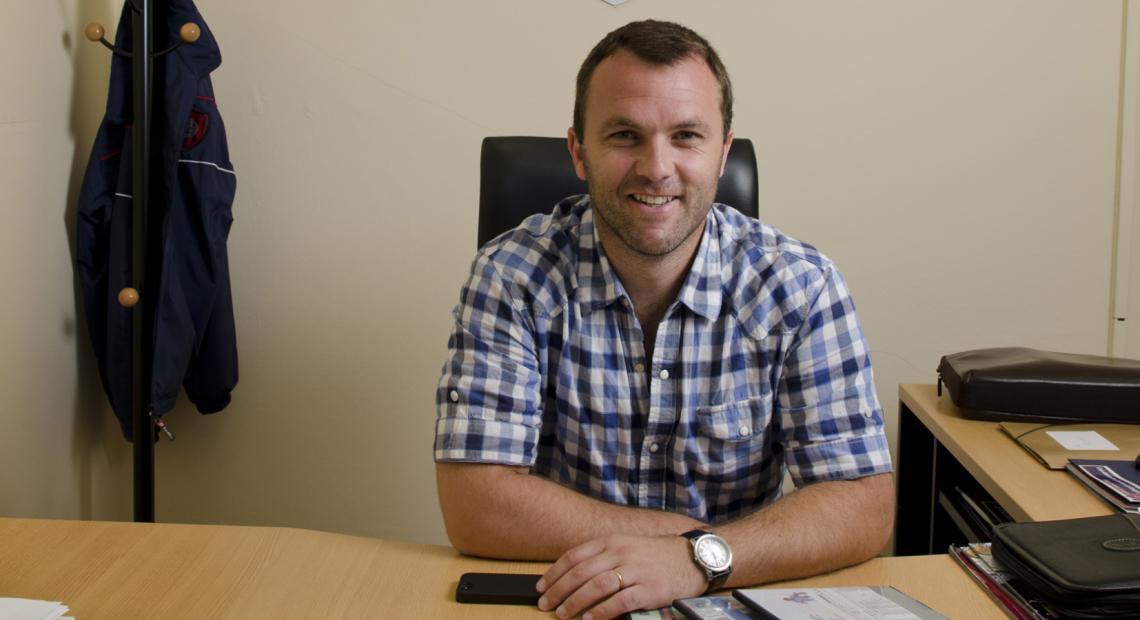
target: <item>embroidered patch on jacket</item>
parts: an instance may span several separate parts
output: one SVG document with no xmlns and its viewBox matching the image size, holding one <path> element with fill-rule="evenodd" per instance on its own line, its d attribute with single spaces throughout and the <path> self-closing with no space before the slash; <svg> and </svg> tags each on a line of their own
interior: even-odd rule
<svg viewBox="0 0 1140 620">
<path fill-rule="evenodd" d="M 183 150 L 191 150 L 203 140 L 207 132 L 209 123 L 209 115 L 205 113 L 195 110 L 191 111 L 189 120 L 186 126 L 183 144 L 182 146 Z"/>
</svg>

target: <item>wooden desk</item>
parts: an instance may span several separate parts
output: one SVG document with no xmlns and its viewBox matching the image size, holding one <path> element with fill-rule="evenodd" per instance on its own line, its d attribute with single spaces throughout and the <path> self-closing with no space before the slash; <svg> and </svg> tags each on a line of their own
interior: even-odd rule
<svg viewBox="0 0 1140 620">
<path fill-rule="evenodd" d="M 935 385 L 901 385 L 899 391 L 899 458 L 896 468 L 898 511 L 896 522 L 896 555 L 943 553 L 950 543 L 955 528 L 951 518 L 939 504 L 939 494 L 958 484 L 976 483 L 1016 521 L 1040 521 L 1112 514 L 1111 508 L 1082 487 L 1068 472 L 1049 470 L 1023 449 L 994 422 L 965 419 L 944 390 L 942 398 L 937 396 Z"/>
<path fill-rule="evenodd" d="M 462 572 L 543 572 L 547 564 L 479 560 L 458 555 L 452 548 L 389 541 L 286 528 L 6 519 L 0 519 L 0 596 L 63 601 L 78 620 L 105 618 L 474 618 L 554 618 L 532 607 L 457 604 L 454 600 L 455 583 Z M 951 618 L 1005 618 L 1004 614 L 947 555 L 880 559 L 831 574 L 785 584 L 821 586 L 862 585 L 893 585 Z"/>
</svg>

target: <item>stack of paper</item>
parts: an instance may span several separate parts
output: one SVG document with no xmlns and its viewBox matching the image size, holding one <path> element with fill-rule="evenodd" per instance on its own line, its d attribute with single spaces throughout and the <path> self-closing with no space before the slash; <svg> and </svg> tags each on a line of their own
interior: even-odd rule
<svg viewBox="0 0 1140 620">
<path fill-rule="evenodd" d="M 54 602 L 17 598 L 6 598 L 0 597 L 0 618 L 7 620 L 73 620 L 65 615 L 70 609 L 60 602 Z"/>
</svg>

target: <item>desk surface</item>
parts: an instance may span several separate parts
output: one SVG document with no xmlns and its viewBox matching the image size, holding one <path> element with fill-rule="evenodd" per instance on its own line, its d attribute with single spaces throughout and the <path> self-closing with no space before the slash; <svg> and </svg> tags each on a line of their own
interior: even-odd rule
<svg viewBox="0 0 1140 620">
<path fill-rule="evenodd" d="M 1039 521 L 1113 514 L 1112 510 L 1065 471 L 1047 469 L 1003 431 L 997 422 L 964 419 L 946 392 L 939 398 L 935 385 L 900 385 L 900 399 L 967 470 L 1004 508 L 1016 521 Z"/>
<path fill-rule="evenodd" d="M 0 596 L 63 601 L 77 619 L 158 617 L 165 618 L 341 618 L 554 618 L 531 607 L 461 605 L 453 601 L 456 581 L 462 572 L 542 572 L 547 564 L 482 560 L 462 556 L 449 547 L 414 544 L 287 528 L 12 519 L 0 518 Z M 948 556 L 879 558 L 839 572 L 784 584 L 821 586 L 892 585 L 952 618 L 1005 618 L 1002 612 Z"/>
</svg>

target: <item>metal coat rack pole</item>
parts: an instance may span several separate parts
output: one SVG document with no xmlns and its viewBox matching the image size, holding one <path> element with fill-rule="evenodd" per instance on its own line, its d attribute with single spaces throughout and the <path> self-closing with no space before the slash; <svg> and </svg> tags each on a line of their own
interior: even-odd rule
<svg viewBox="0 0 1140 620">
<path fill-rule="evenodd" d="M 153 304 L 146 293 L 156 289 L 147 286 L 147 252 L 149 244 L 148 209 L 150 202 L 150 167 L 153 87 L 154 0 L 135 0 L 132 24 L 134 47 L 132 61 L 133 115 L 134 119 L 132 171 L 133 187 L 132 246 L 132 287 L 142 292 L 132 314 L 132 401 L 134 496 L 134 521 L 139 522 L 154 522 L 154 433 L 149 416 L 153 322 Z"/>
<path fill-rule="evenodd" d="M 158 248 L 150 216 L 151 196 L 155 59 L 172 51 L 184 42 L 193 43 L 201 35 L 198 26 L 192 23 L 184 24 L 180 30 L 180 39 L 168 48 L 156 53 L 154 49 L 157 14 L 154 0 L 126 0 L 132 11 L 133 50 L 118 49 L 104 38 L 104 28 L 98 24 L 89 24 L 86 29 L 87 38 L 101 43 L 116 54 L 131 59 L 133 128 L 132 143 L 132 250 L 130 287 L 119 291 L 119 302 L 132 311 L 131 368 L 132 396 L 134 518 L 135 522 L 155 522 L 154 446 L 156 435 L 156 423 L 150 412 L 150 395 L 155 307 L 147 292 L 157 293 L 157 271 L 148 271 L 148 254 Z"/>
</svg>

